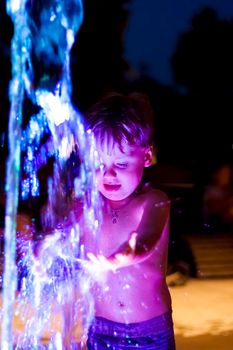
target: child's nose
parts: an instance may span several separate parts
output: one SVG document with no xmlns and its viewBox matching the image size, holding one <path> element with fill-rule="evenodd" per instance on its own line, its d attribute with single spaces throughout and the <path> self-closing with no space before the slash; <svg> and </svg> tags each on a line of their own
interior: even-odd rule
<svg viewBox="0 0 233 350">
<path fill-rule="evenodd" d="M 116 175 L 116 171 L 112 168 L 114 167 L 105 167 L 104 170 L 104 177 L 115 177 Z"/>
</svg>

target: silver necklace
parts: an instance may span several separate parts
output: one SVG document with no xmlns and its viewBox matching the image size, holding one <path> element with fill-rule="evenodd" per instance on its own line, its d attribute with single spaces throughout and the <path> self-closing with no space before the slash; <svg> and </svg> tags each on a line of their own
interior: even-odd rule
<svg viewBox="0 0 233 350">
<path fill-rule="evenodd" d="M 118 220 L 119 216 L 118 214 L 119 212 L 119 208 L 118 210 L 116 209 L 111 208 L 111 219 L 113 224 L 116 224 Z"/>
<path fill-rule="evenodd" d="M 132 193 L 131 195 L 126 202 L 127 203 L 125 203 L 121 206 L 119 208 L 115 209 L 110 206 L 111 220 L 113 224 L 116 224 L 119 218 L 119 214 L 122 209 L 129 204 L 134 197 L 134 196 Z M 140 193 L 140 191 L 139 186 L 134 192 L 134 194 L 136 194 Z M 145 185 L 148 186 L 148 184 Z"/>
<path fill-rule="evenodd" d="M 132 198 L 131 196 L 123 205 L 118 208 L 112 208 L 110 205 L 110 210 L 111 220 L 113 224 L 116 224 L 118 222 L 119 216 L 120 211 L 123 209 L 131 202 Z"/>
</svg>

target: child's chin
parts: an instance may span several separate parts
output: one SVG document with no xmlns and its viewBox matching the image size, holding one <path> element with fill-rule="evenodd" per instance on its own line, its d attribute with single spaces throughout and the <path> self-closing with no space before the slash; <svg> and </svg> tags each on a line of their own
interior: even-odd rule
<svg viewBox="0 0 233 350">
<path fill-rule="evenodd" d="M 117 201 L 124 199 L 123 198 L 123 197 L 118 194 L 114 193 L 102 193 L 104 197 L 110 200 Z"/>
<path fill-rule="evenodd" d="M 125 199 L 129 196 L 127 195 L 126 195 L 118 193 L 110 193 L 102 192 L 102 195 L 106 198 L 113 201 L 120 201 Z"/>
</svg>

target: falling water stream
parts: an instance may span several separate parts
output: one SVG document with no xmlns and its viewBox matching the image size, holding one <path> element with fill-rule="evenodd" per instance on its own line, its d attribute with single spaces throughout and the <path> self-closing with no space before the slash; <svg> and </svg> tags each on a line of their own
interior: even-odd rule
<svg viewBox="0 0 233 350">
<path fill-rule="evenodd" d="M 93 233 L 93 242 L 97 243 L 98 230 L 100 219 L 100 203 L 95 183 L 95 169 L 98 164 L 92 134 L 85 130 L 84 123 L 80 114 L 71 104 L 70 52 L 83 18 L 82 0 L 7 0 L 7 11 L 14 25 L 14 33 L 11 45 L 12 77 L 9 88 L 10 106 L 8 135 L 9 139 L 9 156 L 7 161 L 5 230 L 2 328 L 1 349 L 42 349 L 44 342 L 43 334 L 51 324 L 51 318 L 55 318 L 59 324 L 47 337 L 47 349 L 78 349 L 76 339 L 72 334 L 74 326 L 81 318 L 84 335 L 93 313 L 93 303 L 90 291 L 91 278 L 80 262 L 85 258 L 85 246 L 81 241 L 83 225 Z M 26 252 L 16 267 L 16 223 L 19 198 L 25 199 L 40 196 L 40 187 L 37 172 L 52 158 L 53 160 L 53 173 L 48 180 L 48 200 L 44 216 L 45 221 L 49 219 L 53 229 L 49 236 L 44 239 L 39 252 L 35 255 L 34 242 L 27 242 Z M 67 164 L 71 164 L 69 183 L 73 198 L 82 203 L 84 218 L 80 226 L 74 212 L 63 220 L 57 220 L 53 206 L 66 197 L 67 185 L 63 183 L 63 175 L 67 169 Z M 35 71 L 33 55 L 37 58 L 37 62 L 44 61 L 44 67 L 58 66 L 59 76 L 54 81 L 49 69 L 42 73 L 40 78 L 35 84 Z M 16 314 L 26 326 L 20 335 L 15 339 L 12 328 L 12 320 Z M 27 99 L 37 110 L 24 122 L 24 104 Z M 20 289 L 17 294 L 17 271 L 19 267 L 24 273 Z M 74 155 L 79 159 L 78 164 L 69 159 Z M 71 169 L 74 162 L 78 169 Z M 17 302 L 16 311 L 14 306 Z"/>
</svg>

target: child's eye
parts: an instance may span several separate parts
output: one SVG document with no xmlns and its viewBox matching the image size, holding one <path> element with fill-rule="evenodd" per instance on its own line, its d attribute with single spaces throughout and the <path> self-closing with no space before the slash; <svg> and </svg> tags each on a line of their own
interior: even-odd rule
<svg viewBox="0 0 233 350">
<path fill-rule="evenodd" d="M 126 168 L 128 165 L 128 163 L 116 163 L 117 167 L 122 168 Z"/>
</svg>

